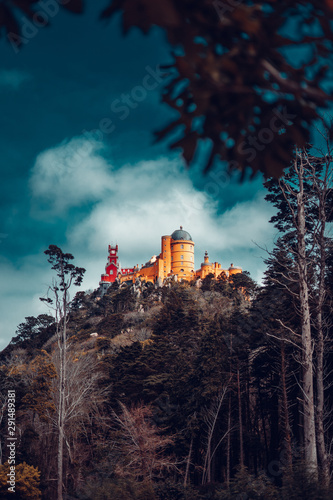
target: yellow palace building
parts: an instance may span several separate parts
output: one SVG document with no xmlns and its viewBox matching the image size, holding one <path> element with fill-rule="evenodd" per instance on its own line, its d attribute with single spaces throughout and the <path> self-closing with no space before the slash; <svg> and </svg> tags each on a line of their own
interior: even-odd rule
<svg viewBox="0 0 333 500">
<path fill-rule="evenodd" d="M 180 229 L 175 230 L 171 235 L 165 235 L 161 237 L 161 251 L 159 255 L 155 255 L 145 264 L 140 267 L 136 266 L 132 268 L 120 268 L 118 261 L 118 244 L 115 248 L 109 245 L 109 253 L 105 271 L 101 278 L 100 284 L 103 288 L 107 287 L 118 278 L 121 282 L 130 281 L 134 282 L 137 278 L 154 283 L 163 283 L 166 278 L 173 277 L 179 281 L 190 281 L 205 278 L 208 274 L 213 274 L 216 280 L 222 272 L 228 277 L 234 274 L 241 273 L 242 269 L 232 265 L 227 269 L 223 269 L 218 262 L 210 263 L 207 251 L 205 252 L 204 261 L 199 269 L 195 271 L 194 260 L 194 248 L 195 244 L 192 239 L 191 235 L 180 226 Z"/>
</svg>

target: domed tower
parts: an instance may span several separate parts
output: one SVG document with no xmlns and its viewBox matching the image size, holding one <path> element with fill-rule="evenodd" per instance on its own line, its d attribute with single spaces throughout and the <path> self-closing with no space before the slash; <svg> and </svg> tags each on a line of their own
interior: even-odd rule
<svg viewBox="0 0 333 500">
<path fill-rule="evenodd" d="M 181 225 L 179 230 L 176 230 L 172 233 L 170 242 L 171 250 L 171 269 L 173 274 L 178 275 L 179 279 L 191 280 L 194 276 L 194 243 L 190 234 L 186 231 L 185 231 Z"/>
<path fill-rule="evenodd" d="M 212 265 L 209 261 L 209 258 L 207 250 L 206 252 L 205 250 L 204 261 L 201 265 L 201 277 L 202 279 L 206 277 L 208 274 L 212 273 Z"/>
<path fill-rule="evenodd" d="M 229 272 L 229 277 L 231 277 L 233 275 L 242 273 L 242 268 L 238 267 L 235 267 L 232 262 L 228 270 Z"/>
</svg>

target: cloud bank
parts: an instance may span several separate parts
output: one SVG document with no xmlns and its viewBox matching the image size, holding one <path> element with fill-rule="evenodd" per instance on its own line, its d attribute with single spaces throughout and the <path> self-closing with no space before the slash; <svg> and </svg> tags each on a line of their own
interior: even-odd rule
<svg viewBox="0 0 333 500">
<path fill-rule="evenodd" d="M 56 215 L 62 215 L 70 208 L 103 198 L 112 187 L 112 180 L 108 172 L 108 164 L 99 153 L 103 149 L 103 145 L 99 142 L 80 137 L 75 137 L 39 154 L 33 167 L 30 180 L 30 184 L 33 200 L 37 206 L 42 202 L 46 204 L 49 214 Z"/>
<path fill-rule="evenodd" d="M 196 244 L 196 266 L 199 267 L 205 250 L 209 252 L 211 259 L 219 261 L 226 267 L 232 262 L 250 270 L 257 279 L 261 274 L 264 264 L 257 260 L 249 266 L 249 255 L 256 248 L 254 244 L 267 245 L 273 238 L 274 231 L 268 221 L 273 212 L 272 206 L 265 202 L 263 191 L 242 202 L 236 202 L 223 213 L 218 215 L 218 203 L 205 191 L 198 191 L 194 186 L 186 170 L 182 168 L 179 160 L 163 157 L 147 161 L 143 160 L 116 168 L 100 142 L 83 137 L 77 137 L 39 154 L 32 170 L 30 183 L 34 202 L 38 207 L 41 201 L 47 206 L 44 215 L 50 214 L 64 216 L 74 207 L 90 204 L 81 218 L 73 223 L 69 220 L 67 235 L 68 249 L 86 263 L 89 287 L 97 286 L 98 276 L 102 273 L 108 242 L 118 243 L 121 262 L 124 267 L 145 263 L 153 254 L 158 254 L 160 250 L 160 235 L 169 234 L 181 225 L 190 232 Z M 232 187 L 226 183 L 224 190 L 234 189 L 237 197 L 237 185 Z"/>
<path fill-rule="evenodd" d="M 103 148 L 103 144 L 85 137 L 75 137 L 39 154 L 31 171 L 30 180 L 33 207 L 37 219 L 50 217 L 66 219 L 67 232 L 64 236 L 65 244 L 54 241 L 48 243 L 57 244 L 75 256 L 75 263 L 87 270 L 82 289 L 96 289 L 105 265 L 108 243 L 118 243 L 121 265 L 125 267 L 145 263 L 151 256 L 160 252 L 160 236 L 170 234 L 181 225 L 191 234 L 195 244 L 195 267 L 199 269 L 204 253 L 207 249 L 212 262 L 219 261 L 223 267 L 229 267 L 231 262 L 250 271 L 254 279 L 260 280 L 265 267 L 260 257 L 262 253 L 253 242 L 271 247 L 274 236 L 274 229 L 268 221 L 274 210 L 264 199 L 264 190 L 241 202 L 236 202 L 223 213 L 218 214 L 218 204 L 207 192 L 197 190 L 179 160 L 162 157 L 148 161 L 142 160 L 116 168 L 108 152 Z M 7 318 L 0 331 L 0 343 L 8 342 L 18 324 L 24 320 L 24 316 L 47 312 L 37 298 L 43 295 L 51 278 L 51 273 L 44 254 L 27 257 L 17 270 L 5 263 L 1 266 L 6 272 L 4 283 L 9 283 L 9 288 L 0 290 L 3 298 L 0 307 Z M 237 197 L 237 185 L 231 186 L 226 184 L 224 190 L 234 189 Z M 72 212 L 80 207 L 79 215 Z"/>
</svg>

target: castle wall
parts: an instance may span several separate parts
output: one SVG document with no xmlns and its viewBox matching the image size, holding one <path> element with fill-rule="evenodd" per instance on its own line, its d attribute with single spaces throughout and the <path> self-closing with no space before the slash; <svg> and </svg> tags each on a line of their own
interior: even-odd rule
<svg viewBox="0 0 333 500">
<path fill-rule="evenodd" d="M 191 238 L 190 234 L 180 228 L 180 230 L 176 230 L 172 235 L 165 235 L 161 237 L 161 252 L 158 257 L 153 257 L 145 265 L 140 268 L 139 267 L 119 269 L 118 258 L 118 244 L 115 248 L 109 245 L 108 250 L 108 259 L 106 267 L 105 274 L 101 276 L 101 285 L 105 286 L 115 281 L 117 277 L 121 282 L 130 281 L 135 282 L 136 278 L 156 283 L 159 277 L 163 282 L 169 275 L 177 275 L 179 280 L 186 280 L 190 281 L 197 278 L 203 279 L 211 273 L 216 280 L 223 272 L 228 277 L 242 272 L 242 268 L 234 267 L 232 263 L 228 270 L 221 268 L 221 264 L 216 262 L 210 263 L 207 251 L 205 252 L 204 261 L 199 269 L 195 271 L 194 266 L 194 242 L 190 239 L 180 239 L 187 236 Z"/>
<path fill-rule="evenodd" d="M 156 281 L 158 272 L 158 267 L 157 260 L 154 264 L 148 267 L 144 267 L 140 269 L 137 273 L 137 277 L 153 283 Z"/>
</svg>

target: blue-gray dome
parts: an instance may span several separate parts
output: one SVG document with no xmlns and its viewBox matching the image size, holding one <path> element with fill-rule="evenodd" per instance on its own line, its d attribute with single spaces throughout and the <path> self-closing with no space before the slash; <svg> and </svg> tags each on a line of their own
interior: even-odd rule
<svg viewBox="0 0 333 500">
<path fill-rule="evenodd" d="M 187 240 L 192 241 L 192 237 L 191 236 L 188 232 L 183 230 L 182 226 L 181 225 L 179 230 L 176 230 L 172 233 L 171 238 L 174 240 Z"/>
</svg>

